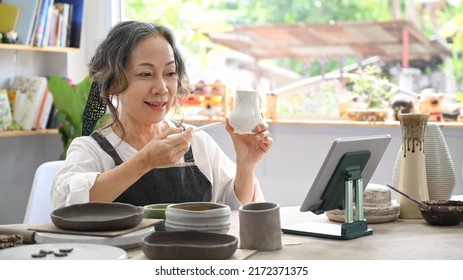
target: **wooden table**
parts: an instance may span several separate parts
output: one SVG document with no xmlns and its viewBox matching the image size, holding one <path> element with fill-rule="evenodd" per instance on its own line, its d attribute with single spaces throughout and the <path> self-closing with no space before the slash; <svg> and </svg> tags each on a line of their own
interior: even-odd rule
<svg viewBox="0 0 463 280">
<path fill-rule="evenodd" d="M 288 234 L 282 234 L 283 247 L 281 250 L 265 252 L 261 251 L 245 250 L 238 249 L 231 259 L 272 260 L 432 260 L 463 260 L 463 222 L 455 226 L 432 226 L 422 219 L 398 219 L 392 222 L 379 224 L 370 224 L 369 228 L 373 229 L 373 234 L 349 240 L 338 240 Z M 325 223 L 340 225 L 339 223 L 331 222 L 324 214 L 316 215 L 310 212 L 300 212 L 298 207 L 282 207 L 280 211 L 282 227 L 302 223 Z M 239 220 L 237 211 L 232 211 L 231 219 L 232 225 L 228 234 L 239 237 Z M 128 251 L 128 259 L 146 259 L 140 247 Z M 11 226 L 26 230 L 29 225 L 17 224 Z"/>
<path fill-rule="evenodd" d="M 233 258 L 238 259 L 271 260 L 381 260 L 428 260 L 432 259 L 449 260 L 455 259 L 463 261 L 463 222 L 456 226 L 432 226 L 422 219 L 398 219 L 393 222 L 378 224 L 370 224 L 369 228 L 373 229 L 373 234 L 349 240 L 338 240 L 288 234 L 282 234 L 283 247 L 281 250 L 268 252 L 244 250 L 238 249 Z M 310 212 L 300 212 L 298 207 L 282 207 L 280 211 L 282 227 L 305 222 L 340 224 L 329 221 L 325 215 L 316 215 Z M 239 223 L 237 211 L 232 211 L 232 226 L 228 234 L 239 237 Z M 128 251 L 129 259 L 146 259 L 140 249 L 139 248 Z"/>
<path fill-rule="evenodd" d="M 456 226 L 447 227 L 430 225 L 423 219 L 399 219 L 393 222 L 380 224 L 369 224 L 374 234 L 350 240 L 338 240 L 283 234 L 283 249 L 275 252 L 258 252 L 249 258 L 254 259 L 285 259 L 340 260 L 357 260 L 361 259 L 370 260 L 398 260 L 402 259 L 411 260 L 418 260 L 441 259 L 445 260 L 456 259 L 463 260 L 463 222 Z M 331 223 L 324 214 L 318 216 L 310 212 L 300 212 L 298 207 L 281 208 L 282 226 L 303 222 L 314 222 Z"/>
</svg>

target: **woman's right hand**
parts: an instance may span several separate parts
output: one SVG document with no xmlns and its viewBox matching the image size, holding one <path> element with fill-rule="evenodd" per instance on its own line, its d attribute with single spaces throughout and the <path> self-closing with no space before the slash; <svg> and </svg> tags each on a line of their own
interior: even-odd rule
<svg viewBox="0 0 463 280">
<path fill-rule="evenodd" d="M 180 130 L 176 128 L 169 128 L 162 133 L 157 137 L 151 140 L 140 152 L 145 153 L 145 157 L 146 161 L 151 169 L 158 167 L 166 166 L 170 166 L 174 164 L 182 158 L 189 148 L 192 136 L 193 128 L 188 128 L 184 131 Z M 172 137 L 166 137 L 173 134 L 177 134 Z"/>
</svg>

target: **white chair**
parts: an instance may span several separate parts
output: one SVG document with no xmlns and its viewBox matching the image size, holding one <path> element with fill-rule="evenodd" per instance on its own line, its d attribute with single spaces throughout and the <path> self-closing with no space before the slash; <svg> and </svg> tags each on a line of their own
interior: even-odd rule
<svg viewBox="0 0 463 280">
<path fill-rule="evenodd" d="M 43 223 L 51 222 L 50 214 L 52 210 L 51 191 L 53 181 L 59 169 L 65 161 L 61 160 L 51 161 L 43 163 L 36 170 L 30 194 L 24 220 L 24 224 Z"/>
</svg>

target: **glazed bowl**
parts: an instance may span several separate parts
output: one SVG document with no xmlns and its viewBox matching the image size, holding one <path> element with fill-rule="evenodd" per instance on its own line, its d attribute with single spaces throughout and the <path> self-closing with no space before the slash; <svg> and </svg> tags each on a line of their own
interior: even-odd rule
<svg viewBox="0 0 463 280">
<path fill-rule="evenodd" d="M 173 203 L 159 203 L 157 204 L 152 204 L 146 205 L 142 208 L 144 208 L 144 218 L 151 219 L 165 219 L 165 210 L 167 207 L 168 206 L 172 204 Z"/>
<path fill-rule="evenodd" d="M 144 218 L 149 219 L 161 219 L 163 220 L 157 223 L 156 223 L 154 227 L 155 227 L 156 231 L 165 231 L 165 211 L 167 207 L 168 206 L 172 204 L 173 203 L 158 203 L 156 204 L 152 204 L 146 205 L 142 208 L 144 208 Z"/>
<path fill-rule="evenodd" d="M 187 202 L 183 203 L 173 204 L 168 206 L 165 211 L 166 216 L 165 225 L 166 231 L 199 231 L 221 233 L 227 233 L 231 225 L 230 218 L 231 210 L 229 206 L 224 204 L 209 202 Z"/>
<path fill-rule="evenodd" d="M 463 201 L 447 200 L 431 200 L 423 202 L 430 207 L 426 207 L 423 205 L 417 205 L 423 217 L 428 223 L 432 225 L 447 226 L 458 225 L 462 221 L 463 217 Z"/>
</svg>

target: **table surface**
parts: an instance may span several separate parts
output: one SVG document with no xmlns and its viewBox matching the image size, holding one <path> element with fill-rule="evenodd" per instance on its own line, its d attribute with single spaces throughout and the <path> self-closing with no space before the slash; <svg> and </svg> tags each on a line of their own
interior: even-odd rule
<svg viewBox="0 0 463 280">
<path fill-rule="evenodd" d="M 233 257 L 237 259 L 276 260 L 286 260 L 290 259 L 297 260 L 428 260 L 432 259 L 449 260 L 455 259 L 463 261 L 463 222 L 455 226 L 437 226 L 429 225 L 424 219 L 398 219 L 392 222 L 368 225 L 373 231 L 373 234 L 349 240 L 339 240 L 289 234 L 282 233 L 283 248 L 281 250 L 264 252 L 238 249 Z M 300 223 L 326 223 L 340 226 L 340 223 L 332 222 L 324 214 L 316 215 L 310 212 L 300 212 L 298 207 L 282 207 L 280 211 L 282 227 L 289 226 Z M 237 211 L 232 211 L 231 219 L 232 225 L 228 234 L 239 237 L 239 223 Z M 134 259 L 146 259 L 138 247 L 128 252 L 129 258 Z"/>
<path fill-rule="evenodd" d="M 454 259 L 463 260 L 463 222 L 456 226 L 437 226 L 429 225 L 424 219 L 398 219 L 392 222 L 379 224 L 370 224 L 369 228 L 373 229 L 373 234 L 349 240 L 338 240 L 288 234 L 283 234 L 283 249 L 275 252 L 258 252 L 249 258 L 253 259 L 302 259 L 325 260 L 398 260 L 402 259 L 409 260 L 414 259 L 418 260 L 439 259 L 447 260 Z M 298 207 L 281 208 L 282 227 L 304 222 L 333 223 L 323 214 L 318 216 L 310 212 L 300 212 Z"/>
<path fill-rule="evenodd" d="M 392 222 L 377 224 L 369 224 L 368 227 L 373 230 L 372 234 L 349 240 L 339 240 L 282 233 L 283 248 L 281 250 L 264 252 L 265 251 L 244 250 L 238 249 L 231 259 L 280 260 L 403 260 L 463 260 L 463 222 L 455 226 L 437 226 L 429 225 L 424 219 L 398 219 Z M 310 212 L 300 212 L 298 207 L 281 207 L 280 212 L 282 228 L 301 223 L 340 225 L 340 223 L 330 221 L 324 214 L 316 215 Z M 228 234 L 239 237 L 239 220 L 237 211 L 232 211 L 231 218 L 231 227 Z M 127 251 L 129 260 L 147 259 L 142 252 L 141 246 Z M 17 228 L 28 228 L 23 224 L 16 224 Z"/>
</svg>

